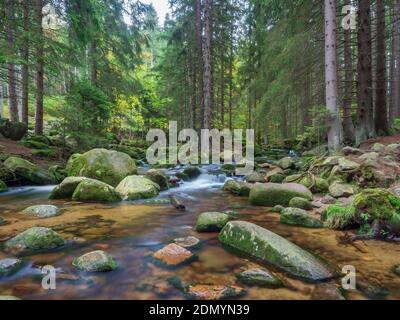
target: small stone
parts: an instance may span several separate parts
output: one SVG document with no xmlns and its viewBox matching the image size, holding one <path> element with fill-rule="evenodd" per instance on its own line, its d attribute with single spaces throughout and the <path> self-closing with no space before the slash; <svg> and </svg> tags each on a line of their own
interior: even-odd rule
<svg viewBox="0 0 400 320">
<path fill-rule="evenodd" d="M 335 166 L 339 164 L 339 159 L 342 157 L 338 156 L 330 156 L 332 157 L 328 157 L 323 163 L 323 166 Z"/>
<path fill-rule="evenodd" d="M 384 151 L 385 149 L 385 145 L 384 145 L 380 143 L 375 143 L 372 148 L 371 150 L 374 152 L 380 153 Z"/>
<path fill-rule="evenodd" d="M 236 286 L 212 285 L 203 285 L 199 285 L 191 286 L 188 289 L 187 294 L 189 298 L 199 300 L 217 300 L 228 299 L 240 296 L 244 294 L 244 289 Z"/>
<path fill-rule="evenodd" d="M 323 224 L 319 219 L 315 218 L 305 211 L 306 210 L 295 208 L 286 208 L 286 209 L 282 211 L 280 221 L 281 223 L 296 226 L 301 226 L 309 228 L 322 228 Z"/>
<path fill-rule="evenodd" d="M 266 176 L 262 174 L 257 172 L 255 172 L 247 176 L 246 177 L 246 182 L 251 183 L 262 183 L 266 182 L 265 177 Z"/>
<path fill-rule="evenodd" d="M 314 300 L 335 301 L 346 300 L 335 285 L 336 284 L 331 284 L 328 283 L 324 284 L 318 284 L 312 293 L 311 299 Z"/>
<path fill-rule="evenodd" d="M 198 238 L 191 236 L 184 238 L 180 238 L 174 239 L 175 244 L 176 244 L 184 248 L 193 248 L 197 247 L 200 243 L 200 241 Z"/>
<path fill-rule="evenodd" d="M 326 205 L 333 204 L 334 204 L 338 201 L 335 198 L 329 195 L 324 196 L 321 200 L 322 205 L 323 204 L 328 204 Z"/>
<path fill-rule="evenodd" d="M 36 205 L 38 206 L 33 206 L 29 207 L 21 212 L 29 216 L 39 218 L 48 218 L 53 217 L 59 215 L 60 211 L 61 210 L 57 207 L 52 205 Z"/>
<path fill-rule="evenodd" d="M 23 264 L 22 260 L 13 258 L 8 258 L 0 260 L 0 276 L 7 276 L 11 275 L 15 273 L 21 268 Z"/>
<path fill-rule="evenodd" d="M 289 169 L 295 169 L 296 165 L 294 159 L 289 157 L 286 157 L 277 162 L 277 164 L 280 168 L 284 170 Z"/>
<path fill-rule="evenodd" d="M 312 205 L 311 202 L 306 199 L 297 197 L 291 199 L 289 203 L 289 207 L 297 208 L 305 210 L 310 210 L 312 209 Z"/>
<path fill-rule="evenodd" d="M 272 212 L 279 213 L 280 213 L 286 208 L 280 205 L 276 205 L 278 206 L 273 207 Z"/>
<path fill-rule="evenodd" d="M 237 276 L 238 280 L 247 285 L 254 286 L 264 286 L 281 287 L 283 284 L 281 280 L 277 277 L 270 273 L 269 271 L 255 268 L 256 269 L 250 269 L 243 272 L 237 274 Z"/>
<path fill-rule="evenodd" d="M 360 165 L 357 163 L 353 161 L 349 160 L 345 158 L 341 158 L 340 160 L 339 158 L 339 171 L 343 172 L 352 171 L 359 169 Z"/>
<path fill-rule="evenodd" d="M 165 247 L 161 249 L 153 254 L 153 258 L 157 259 L 159 261 L 168 266 L 178 266 L 183 264 L 191 260 L 194 256 L 191 252 L 184 248 L 176 244 L 170 244 Z"/>
<path fill-rule="evenodd" d="M 379 160 L 377 159 L 380 157 L 379 153 L 375 152 L 372 152 L 364 154 L 359 157 L 359 160 L 364 161 L 371 161 L 375 162 Z"/>
<path fill-rule="evenodd" d="M 218 212 L 205 212 L 207 213 L 203 213 L 198 217 L 196 227 L 196 231 L 201 232 L 218 232 L 227 224 L 229 220 L 229 216 L 227 214 Z"/>
<path fill-rule="evenodd" d="M 72 263 L 73 267 L 81 271 L 88 272 L 106 272 L 114 270 L 117 268 L 117 264 L 112 257 L 105 252 L 100 250 L 98 251 L 94 251 L 83 255 L 79 257 L 74 259 Z"/>
</svg>

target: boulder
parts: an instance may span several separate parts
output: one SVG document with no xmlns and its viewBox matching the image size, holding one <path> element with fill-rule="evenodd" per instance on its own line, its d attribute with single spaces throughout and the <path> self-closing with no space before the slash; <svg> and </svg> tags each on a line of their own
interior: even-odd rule
<svg viewBox="0 0 400 320">
<path fill-rule="evenodd" d="M 198 285 L 190 286 L 189 287 L 186 293 L 189 299 L 214 301 L 216 300 L 231 299 L 240 296 L 244 294 L 244 290 L 242 288 L 235 286 L 213 285 L 208 284 L 204 285 L 199 283 Z"/>
<path fill-rule="evenodd" d="M 385 155 L 390 156 L 395 159 L 399 159 L 398 158 L 400 155 L 400 144 L 393 144 L 386 146 L 384 151 Z"/>
<path fill-rule="evenodd" d="M 259 184 L 253 187 L 250 192 L 249 200 L 252 205 L 269 207 L 273 207 L 277 205 L 288 206 L 291 199 L 296 197 L 300 197 L 308 200 L 312 200 L 313 198 L 311 191 L 304 186 L 300 184 L 289 183 L 283 184 L 278 184 L 269 183 L 265 184 Z"/>
<path fill-rule="evenodd" d="M 338 201 L 335 198 L 329 195 L 324 196 L 321 200 L 321 203 L 324 204 L 334 204 Z"/>
<path fill-rule="evenodd" d="M 6 184 L 1 180 L 0 181 L 0 193 L 8 191 L 8 188 Z"/>
<path fill-rule="evenodd" d="M 370 153 L 366 153 L 360 156 L 358 159 L 362 161 L 372 161 L 372 163 L 376 163 L 377 162 L 379 157 L 380 157 L 379 153 L 375 152 L 368 152 Z"/>
<path fill-rule="evenodd" d="M 248 222 L 238 221 L 228 223 L 220 233 L 219 238 L 223 244 L 233 248 L 264 262 L 272 265 L 286 272 L 295 277 L 313 281 L 321 281 L 329 279 L 333 277 L 332 273 L 325 264 L 308 252 L 278 235 L 270 231 Z"/>
<path fill-rule="evenodd" d="M 339 156 L 329 156 L 331 157 L 326 158 L 323 163 L 323 166 L 335 166 L 339 164 L 339 159 L 343 158 Z"/>
<path fill-rule="evenodd" d="M 151 169 L 145 175 L 145 177 L 157 184 L 158 184 L 162 192 L 169 189 L 169 178 L 163 171 L 159 170 Z"/>
<path fill-rule="evenodd" d="M 266 173 L 265 178 L 268 182 L 272 176 L 277 175 L 284 175 L 283 171 L 284 170 L 278 167 L 275 167 L 273 168 Z"/>
<path fill-rule="evenodd" d="M 385 149 L 385 145 L 384 145 L 380 143 L 376 143 L 372 146 L 371 150 L 374 152 L 380 153 L 384 151 Z"/>
<path fill-rule="evenodd" d="M 246 197 L 248 197 L 250 193 L 251 186 L 249 184 L 239 181 L 231 180 L 227 180 L 224 185 L 223 190 L 224 188 L 224 191 L 231 193 L 235 195 Z"/>
<path fill-rule="evenodd" d="M 342 183 L 338 181 L 335 182 L 330 185 L 329 189 L 329 193 L 335 198 L 349 197 L 355 194 L 355 190 L 354 190 L 353 186 L 352 186 L 348 184 Z"/>
<path fill-rule="evenodd" d="M 8 258 L 0 260 L 0 277 L 3 276 L 9 276 L 16 273 L 17 271 L 21 269 L 23 265 L 23 261 L 19 259 L 11 258 Z"/>
<path fill-rule="evenodd" d="M 345 156 L 352 155 L 362 155 L 364 152 L 361 150 L 356 148 L 348 147 L 350 146 L 343 148 L 343 150 L 342 151 Z"/>
<path fill-rule="evenodd" d="M 272 212 L 276 213 L 280 213 L 286 208 L 280 205 L 276 205 L 278 206 L 273 207 Z"/>
<path fill-rule="evenodd" d="M 255 268 L 254 269 L 250 269 L 243 272 L 238 273 L 237 276 L 238 280 L 243 283 L 250 286 L 259 286 L 278 287 L 282 287 L 283 285 L 282 281 L 277 277 L 271 273 L 267 270 L 263 269 Z"/>
<path fill-rule="evenodd" d="M 37 141 L 31 140 L 28 139 L 28 140 L 23 141 L 22 144 L 24 146 L 31 149 L 42 150 L 44 150 L 49 148 L 48 144 Z"/>
<path fill-rule="evenodd" d="M 119 193 L 123 200 L 135 200 L 146 199 L 155 197 L 159 194 L 160 190 L 160 186 L 152 181 L 143 176 L 128 176 L 117 186 L 116 191 Z"/>
<path fill-rule="evenodd" d="M 54 249 L 63 246 L 67 243 L 60 235 L 51 229 L 42 227 L 33 227 L 21 233 L 13 238 L 9 240 L 5 243 L 6 248 L 24 251 L 37 250 L 43 250 Z"/>
<path fill-rule="evenodd" d="M 296 164 L 293 158 L 287 157 L 278 161 L 277 164 L 280 168 L 284 170 L 289 169 L 294 169 L 296 168 Z"/>
<path fill-rule="evenodd" d="M 85 179 L 78 185 L 74 192 L 72 196 L 72 201 L 103 202 L 117 202 L 121 200 L 119 193 L 111 186 L 103 182 L 92 179 Z"/>
<path fill-rule="evenodd" d="M 0 118 L 0 132 L 5 138 L 17 141 L 21 140 L 26 134 L 28 130 L 28 128 L 24 123 L 18 122 L 12 122 L 7 119 Z"/>
<path fill-rule="evenodd" d="M 313 206 L 312 207 L 312 203 L 308 200 L 303 198 L 297 197 L 292 199 L 291 199 L 289 203 L 289 207 L 302 209 L 305 210 L 311 210 Z"/>
<path fill-rule="evenodd" d="M 71 199 L 75 190 L 81 182 L 88 179 L 89 178 L 81 177 L 67 177 L 62 181 L 60 185 L 56 186 L 51 193 L 49 198 L 54 200 L 57 199 Z"/>
<path fill-rule="evenodd" d="M 184 169 L 183 173 L 187 175 L 191 181 L 192 180 L 198 178 L 201 174 L 201 170 L 197 167 L 192 166 Z"/>
<path fill-rule="evenodd" d="M 128 155 L 124 153 L 102 149 L 94 149 L 79 156 L 74 156 L 74 159 L 67 165 L 68 169 L 68 175 L 71 176 L 85 177 L 95 179 L 103 182 L 115 187 L 126 177 L 137 173 L 135 161 Z"/>
<path fill-rule="evenodd" d="M 299 226 L 310 228 L 321 228 L 323 227 L 323 223 L 306 212 L 305 210 L 296 208 L 285 208 L 281 213 L 280 222 L 284 224 L 290 225 Z"/>
<path fill-rule="evenodd" d="M 175 175 L 177 178 L 183 181 L 190 181 L 190 179 L 188 175 L 182 172 L 177 172 Z"/>
<path fill-rule="evenodd" d="M 55 183 L 55 179 L 48 171 L 41 168 L 33 164 L 26 160 L 20 158 L 14 157 L 9 157 L 4 163 L 5 168 L 13 172 L 16 176 L 29 182 L 36 185 L 49 185 Z"/>
<path fill-rule="evenodd" d="M 51 205 L 36 205 L 38 206 L 33 206 L 29 207 L 22 211 L 22 213 L 32 217 L 39 218 L 48 218 L 56 216 L 60 214 L 60 210 L 58 207 Z"/>
<path fill-rule="evenodd" d="M 269 175 L 268 182 L 275 183 L 283 183 L 286 177 L 285 175 L 281 174 L 275 174 L 271 176 L 270 177 Z"/>
<path fill-rule="evenodd" d="M 114 260 L 110 255 L 103 251 L 93 251 L 74 259 L 72 263 L 73 267 L 81 271 L 88 272 L 107 272 L 115 270 L 117 268 L 117 264 Z"/>
<path fill-rule="evenodd" d="M 214 212 L 207 212 L 199 215 L 196 226 L 196 231 L 201 232 L 218 232 L 227 224 L 229 220 L 229 216 L 228 215 L 224 213 Z"/>
<path fill-rule="evenodd" d="M 167 266 L 178 266 L 188 262 L 192 260 L 194 256 L 191 252 L 184 248 L 176 244 L 170 244 L 165 247 L 161 249 L 153 254 L 153 258 Z"/>
<path fill-rule="evenodd" d="M 340 160 L 339 158 L 339 171 L 343 172 L 354 171 L 358 169 L 359 169 L 360 165 L 357 163 L 353 161 L 349 160 L 345 158 L 341 158 Z"/>
<path fill-rule="evenodd" d="M 66 169 L 62 167 L 57 165 L 53 166 L 52 165 L 49 169 L 49 171 L 54 177 L 57 183 L 61 183 L 64 179 L 66 179 L 68 175 Z"/>
<path fill-rule="evenodd" d="M 246 182 L 251 183 L 262 183 L 266 182 L 265 177 L 266 176 L 258 172 L 253 172 L 253 173 L 245 177 Z"/>
<path fill-rule="evenodd" d="M 309 174 L 301 175 L 303 174 L 295 174 L 297 175 L 292 175 L 285 178 L 284 182 L 289 183 L 294 182 L 292 183 L 297 183 L 301 184 L 312 191 L 314 193 L 323 193 L 327 192 L 329 188 L 329 184 L 325 179 L 315 176 L 313 176 Z"/>
</svg>

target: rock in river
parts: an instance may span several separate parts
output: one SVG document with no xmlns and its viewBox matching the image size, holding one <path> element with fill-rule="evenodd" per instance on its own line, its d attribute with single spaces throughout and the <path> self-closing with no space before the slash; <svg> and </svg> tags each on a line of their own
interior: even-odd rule
<svg viewBox="0 0 400 320">
<path fill-rule="evenodd" d="M 126 177 L 137 173 L 135 161 L 127 154 L 120 152 L 103 149 L 93 149 L 81 155 L 74 155 L 73 157 L 67 166 L 69 176 L 77 176 L 95 179 L 103 182 L 115 187 Z"/>
<path fill-rule="evenodd" d="M 227 224 L 229 220 L 229 216 L 228 215 L 224 213 L 214 212 L 201 213 L 197 220 L 196 229 L 196 231 L 201 232 L 218 232 Z"/>
<path fill-rule="evenodd" d="M 117 264 L 114 260 L 110 255 L 103 251 L 94 251 L 83 255 L 73 260 L 72 265 L 77 269 L 81 271 L 88 272 L 107 272 L 115 270 L 117 268 Z"/>
<path fill-rule="evenodd" d="M 185 169 L 184 169 L 183 173 L 187 175 L 191 180 L 195 179 L 201 175 L 201 170 L 197 167 L 189 167 Z"/>
<path fill-rule="evenodd" d="M 39 218 L 48 218 L 53 217 L 59 215 L 60 211 L 61 210 L 57 207 L 52 205 L 38 205 L 36 206 L 32 206 L 25 209 L 22 213 L 23 213 L 29 216 Z"/>
<path fill-rule="evenodd" d="M 185 263 L 190 261 L 194 257 L 192 253 L 186 249 L 176 244 L 170 244 L 165 247 L 161 249 L 153 254 L 153 258 L 154 258 L 165 265 L 170 266 L 178 266 Z"/>
<path fill-rule="evenodd" d="M 81 177 L 67 177 L 67 178 L 63 180 L 60 184 L 53 189 L 51 193 L 49 198 L 54 200 L 57 199 L 71 199 L 73 195 L 74 192 L 80 183 L 89 178 Z"/>
<path fill-rule="evenodd" d="M 223 244 L 247 254 L 266 263 L 270 264 L 286 272 L 295 277 L 313 281 L 322 281 L 333 277 L 332 272 L 317 258 L 308 252 L 278 235 L 270 231 L 249 222 L 237 221 L 228 223 L 220 233 L 219 238 Z"/>
<path fill-rule="evenodd" d="M 160 190 L 159 185 L 150 180 L 143 176 L 128 176 L 117 186 L 116 191 L 119 193 L 123 200 L 135 200 L 146 199 L 155 197 L 159 194 Z"/>
<path fill-rule="evenodd" d="M 145 175 L 145 177 L 157 184 L 160 187 L 161 191 L 164 191 L 169 189 L 169 177 L 163 172 L 164 171 L 151 169 Z"/>
<path fill-rule="evenodd" d="M 253 268 L 255 269 L 250 269 L 243 272 L 238 273 L 237 276 L 238 280 L 243 283 L 252 286 L 264 286 L 279 287 L 283 286 L 283 284 L 281 280 L 277 277 L 266 270 L 257 268 Z"/>
<path fill-rule="evenodd" d="M 297 226 L 301 226 L 311 228 L 322 228 L 323 224 L 319 219 L 315 218 L 312 216 L 306 211 L 302 209 L 296 208 L 285 208 L 281 213 L 280 222 L 284 224 L 292 225 Z"/>
<path fill-rule="evenodd" d="M 225 183 L 223 188 L 224 190 L 225 191 L 235 195 L 246 197 L 248 197 L 250 192 L 251 186 L 245 182 L 233 180 L 227 180 Z"/>
<path fill-rule="evenodd" d="M 180 238 L 174 239 L 175 244 L 176 244 L 184 248 L 195 248 L 199 246 L 200 242 L 201 241 L 197 238 L 192 236 L 191 236 L 184 238 Z"/>
<path fill-rule="evenodd" d="M 8 258 L 0 260 L 0 277 L 3 276 L 8 276 L 13 274 L 17 272 L 23 265 L 23 264 L 22 260 L 13 258 Z"/>
<path fill-rule="evenodd" d="M 302 209 L 305 210 L 311 210 L 313 206 L 312 207 L 312 203 L 308 200 L 303 198 L 296 197 L 296 198 L 291 199 L 289 203 L 289 207 Z"/>
<path fill-rule="evenodd" d="M 91 179 L 86 179 L 81 182 L 73 193 L 72 200 L 77 201 L 100 202 L 116 202 L 121 200 L 120 196 L 113 187 L 103 182 Z"/>
<path fill-rule="evenodd" d="M 235 286 L 213 285 L 206 285 L 198 284 L 200 285 L 189 286 L 187 292 L 187 296 L 192 299 L 201 300 L 217 300 L 228 299 L 240 296 L 244 294 L 244 290 L 242 288 Z"/>
<path fill-rule="evenodd" d="M 268 183 L 266 184 L 259 184 L 253 187 L 250 192 L 249 200 L 252 205 L 269 207 L 273 207 L 277 205 L 288 206 L 290 201 L 291 200 L 296 197 L 300 197 L 308 200 L 312 200 L 313 196 L 310 190 L 304 186 L 300 184 L 291 183 L 281 184 Z"/>
<path fill-rule="evenodd" d="M 7 249 L 26 250 L 37 250 L 52 249 L 66 245 L 66 241 L 57 233 L 51 229 L 42 227 L 34 227 L 25 231 L 11 239 L 7 241 L 5 245 Z"/>
<path fill-rule="evenodd" d="M 20 158 L 14 157 L 9 157 L 4 163 L 5 168 L 9 170 L 15 174 L 19 178 L 36 185 L 50 185 L 55 183 L 55 179 L 48 171 L 41 168 L 33 164 L 26 160 Z"/>
</svg>

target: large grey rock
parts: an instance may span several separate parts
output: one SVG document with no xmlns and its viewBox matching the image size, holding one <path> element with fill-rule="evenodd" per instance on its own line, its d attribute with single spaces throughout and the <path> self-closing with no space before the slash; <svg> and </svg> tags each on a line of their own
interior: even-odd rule
<svg viewBox="0 0 400 320">
<path fill-rule="evenodd" d="M 310 190 L 303 185 L 299 184 L 292 183 L 280 184 L 268 183 L 266 184 L 259 184 L 253 187 L 250 192 L 249 200 L 252 205 L 260 206 L 273 207 L 277 205 L 288 206 L 291 199 L 296 197 L 300 197 L 308 200 L 312 200 L 313 196 Z"/>
<path fill-rule="evenodd" d="M 159 194 L 160 190 L 160 186 L 152 181 L 143 176 L 128 176 L 117 186 L 116 191 L 119 193 L 123 200 L 135 200 L 146 199 L 155 197 Z"/>
<path fill-rule="evenodd" d="M 60 214 L 60 210 L 58 207 L 51 205 L 39 205 L 35 206 L 32 206 L 25 209 L 22 213 L 32 217 L 41 218 L 48 218 L 56 216 Z"/>
<path fill-rule="evenodd" d="M 333 275 L 329 268 L 313 255 L 278 235 L 256 225 L 248 222 L 238 221 L 234 221 L 227 224 L 221 232 L 219 238 L 222 243 L 278 268 L 286 272 L 295 277 L 313 281 L 321 281 L 332 278 Z"/>
<path fill-rule="evenodd" d="M 162 191 L 170 189 L 169 188 L 169 178 L 163 171 L 159 170 L 151 169 L 145 175 L 145 177 L 157 184 L 158 184 L 160 188 Z"/>
<path fill-rule="evenodd" d="M 338 181 L 332 183 L 329 189 L 330 194 L 335 198 L 349 197 L 355 194 L 355 190 L 354 190 L 353 186 L 352 186 L 348 184 L 342 183 Z"/>
<path fill-rule="evenodd" d="M 102 149 L 93 149 L 81 155 L 76 155 L 67 166 L 69 176 L 87 177 L 101 181 L 115 187 L 126 177 L 137 173 L 135 161 L 128 155 L 124 153 Z"/>
<path fill-rule="evenodd" d="M 246 182 L 251 183 L 262 183 L 266 182 L 265 177 L 266 176 L 262 174 L 257 172 L 253 172 L 253 173 L 245 177 Z"/>
<path fill-rule="evenodd" d="M 55 180 L 53 176 L 47 171 L 33 164 L 26 160 L 20 158 L 14 157 L 9 157 L 4 163 L 5 168 L 13 172 L 16 176 L 29 182 L 36 185 L 47 185 L 54 184 Z"/>
</svg>

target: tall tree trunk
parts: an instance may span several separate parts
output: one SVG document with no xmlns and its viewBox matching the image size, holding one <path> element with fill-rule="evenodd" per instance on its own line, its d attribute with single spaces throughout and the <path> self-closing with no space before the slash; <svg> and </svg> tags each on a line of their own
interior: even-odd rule
<svg viewBox="0 0 400 320">
<path fill-rule="evenodd" d="M 24 38 L 24 42 L 22 50 L 22 57 L 24 61 L 22 68 L 22 118 L 22 122 L 28 125 L 28 115 L 29 93 L 29 66 L 28 68 L 29 62 L 29 38 L 27 35 L 30 29 L 29 16 L 29 0 L 23 0 L 23 20 Z"/>
<path fill-rule="evenodd" d="M 356 133 L 356 144 L 358 145 L 374 134 L 373 119 L 372 115 L 373 109 L 372 82 L 372 60 L 371 25 L 371 17 L 370 0 L 359 0 L 358 17 L 358 96 L 357 124 Z"/>
<path fill-rule="evenodd" d="M 344 31 L 344 56 L 345 78 L 344 94 L 343 107 L 343 118 L 344 138 L 346 142 L 352 144 L 354 141 L 354 136 L 355 130 L 352 115 L 353 91 L 354 84 L 353 73 L 353 68 L 352 45 L 352 31 L 350 27 L 349 29 Z M 345 5 L 350 5 L 350 0 L 345 0 Z"/>
<path fill-rule="evenodd" d="M 383 135 L 387 135 L 389 132 L 388 124 L 388 120 L 386 92 L 386 51 L 385 6 L 384 1 L 376 1 L 377 11 L 377 37 L 376 72 L 376 95 L 375 118 L 375 128 L 377 133 Z"/>
<path fill-rule="evenodd" d="M 230 47 L 229 68 L 229 118 L 229 126 L 230 130 L 233 130 L 233 79 L 234 49 L 234 44 L 233 33 L 234 25 L 232 21 L 231 23 L 230 36 Z"/>
<path fill-rule="evenodd" d="M 43 16 L 42 10 L 43 8 L 43 0 L 36 0 L 35 10 L 36 16 L 37 31 L 38 35 L 38 40 L 36 46 L 37 63 L 36 64 L 36 93 L 35 116 L 35 135 L 43 135 L 43 107 L 44 85 L 44 37 L 42 24 Z"/>
<path fill-rule="evenodd" d="M 392 37 L 392 49 L 390 79 L 391 83 L 390 98 L 390 123 L 392 126 L 394 119 L 400 117 L 400 0 L 393 0 L 393 8 Z"/>
<path fill-rule="evenodd" d="M 212 94 L 212 88 L 213 84 L 212 75 L 212 20 L 213 0 L 205 0 L 203 8 L 204 24 L 204 50 L 203 54 L 204 66 L 204 87 L 203 91 L 204 99 L 204 120 L 203 129 L 210 129 L 212 124 L 213 101 Z"/>
<path fill-rule="evenodd" d="M 12 122 L 19 122 L 18 109 L 18 105 L 16 85 L 16 70 L 14 62 L 8 62 L 8 79 L 9 111 L 9 117 Z M 7 46 L 9 56 L 14 56 L 16 54 L 14 36 L 15 5 L 14 0 L 6 0 L 5 5 L 5 10 L 7 22 L 6 32 L 7 34 Z"/>
<path fill-rule="evenodd" d="M 197 93 L 199 98 L 200 112 L 200 122 L 199 124 L 201 128 L 204 123 L 204 107 L 203 84 L 204 73 L 203 62 L 203 33 L 202 10 L 202 0 L 196 0 L 195 14 L 196 42 L 196 52 L 197 56 L 196 57 L 197 85 L 198 89 Z"/>
<path fill-rule="evenodd" d="M 343 140 L 343 131 L 340 116 L 338 102 L 337 68 L 336 26 L 336 0 L 325 0 L 325 62 L 326 68 L 325 72 L 326 78 L 326 103 L 330 114 L 328 126 L 328 145 L 330 151 L 335 152 L 341 148 Z"/>
<path fill-rule="evenodd" d="M 225 126 L 225 64 L 223 51 L 221 49 L 221 55 L 220 60 L 221 58 L 221 64 L 220 69 L 221 67 L 220 74 L 220 116 L 221 128 L 223 129 Z"/>
<path fill-rule="evenodd" d="M 0 79 L 0 118 L 3 118 L 4 116 L 4 90 L 3 83 Z"/>
<path fill-rule="evenodd" d="M 191 83 L 191 95 L 190 100 L 191 110 L 190 114 L 191 118 L 191 125 L 192 129 L 196 129 L 197 118 L 196 113 L 197 115 L 197 72 L 196 63 L 192 64 L 189 60 L 189 64 Z"/>
<path fill-rule="evenodd" d="M 91 58 L 91 83 L 95 86 L 97 86 L 98 78 L 98 74 L 97 55 L 97 44 L 96 39 L 93 39 L 91 43 L 91 48 L 90 52 Z"/>
</svg>

